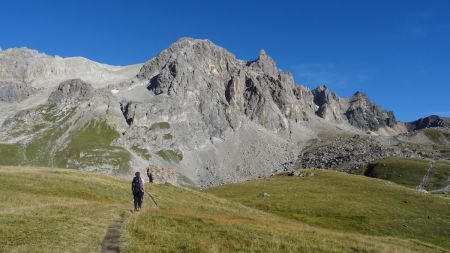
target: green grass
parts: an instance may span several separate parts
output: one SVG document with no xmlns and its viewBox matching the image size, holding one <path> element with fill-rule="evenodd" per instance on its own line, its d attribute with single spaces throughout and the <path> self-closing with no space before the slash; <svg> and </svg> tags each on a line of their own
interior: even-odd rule
<svg viewBox="0 0 450 253">
<path fill-rule="evenodd" d="M 23 162 L 22 148 L 23 149 L 21 144 L 17 143 L 11 144 L 6 144 L 0 143 L 0 164 L 3 165 L 18 165 L 22 163 L 20 162 Z"/>
<path fill-rule="evenodd" d="M 101 165 L 112 165 L 115 169 L 115 173 L 124 173 L 129 172 L 130 168 L 129 163 L 131 159 L 131 155 L 126 149 L 114 145 L 113 141 L 120 137 L 120 134 L 111 127 L 104 121 L 90 121 L 79 131 L 73 134 L 69 143 L 65 150 L 57 154 L 59 156 L 59 160 L 58 164 L 62 167 L 75 168 L 90 166 L 97 167 Z"/>
<path fill-rule="evenodd" d="M 0 165 L 24 165 L 71 168 L 106 167 L 109 169 L 113 169 L 115 173 L 120 174 L 126 173 L 130 171 L 129 161 L 131 160 L 131 156 L 126 149 L 113 144 L 113 143 L 121 135 L 111 127 L 104 121 L 89 121 L 82 129 L 68 133 L 69 137 L 69 144 L 63 149 L 57 145 L 59 140 L 67 133 L 70 124 L 69 119 L 74 115 L 74 109 L 70 109 L 65 111 L 59 111 L 57 107 L 53 106 L 44 106 L 37 109 L 46 123 L 34 125 L 28 128 L 35 129 L 31 132 L 26 131 L 22 134 L 34 134 L 33 138 L 29 141 L 22 144 L 18 143 L 14 144 L 0 144 Z M 144 158 L 150 157 L 150 154 L 141 152 Z M 16 121 L 20 122 L 21 118 L 19 116 Z"/>
<path fill-rule="evenodd" d="M 170 133 L 165 134 L 163 135 L 163 139 L 168 140 L 173 138 L 172 134 Z"/>
<path fill-rule="evenodd" d="M 157 201 L 160 209 L 152 209 L 147 205 L 139 215 L 132 216 L 126 226 L 125 245 L 125 252 L 269 252 L 407 252 L 416 250 L 420 252 L 436 252 L 441 251 L 433 246 L 414 241 L 410 241 L 394 238 L 387 238 L 368 236 L 313 227 L 304 224 L 293 219 L 288 219 L 248 207 L 194 190 L 174 187 L 169 185 L 152 185 L 150 190 Z"/>
<path fill-rule="evenodd" d="M 146 148 L 142 148 L 136 145 L 133 145 L 131 148 L 131 149 L 143 158 L 147 160 L 148 160 L 152 157 L 151 156 L 147 149 Z"/>
<path fill-rule="evenodd" d="M 0 252 L 97 252 L 101 241 L 108 225 L 111 221 L 122 213 L 130 206 L 130 192 L 127 182 L 110 177 L 67 170 L 39 168 L 15 167 L 0 167 Z"/>
<path fill-rule="evenodd" d="M 46 106 L 48 105 L 44 105 L 42 106 L 37 108 L 37 110 L 39 110 L 42 117 L 45 121 L 53 123 L 57 122 L 59 119 L 58 113 L 58 109 L 56 105 L 52 105 Z"/>
<path fill-rule="evenodd" d="M 12 130 L 11 135 L 15 137 L 24 136 L 32 136 L 31 140 L 23 143 L 7 144 L 0 144 L 2 152 L 2 154 L 9 154 L 8 157 L 0 158 L 0 165 L 16 165 L 25 164 L 37 166 L 54 166 L 53 160 L 54 156 L 53 149 L 55 147 L 57 140 L 68 130 L 68 122 L 74 113 L 74 108 L 63 111 L 58 110 L 58 108 L 54 106 L 41 106 L 36 109 L 36 111 L 42 118 L 45 122 L 34 125 L 27 123 L 22 119 L 23 115 L 21 114 L 17 115 L 14 120 L 11 127 Z"/>
<path fill-rule="evenodd" d="M 159 122 L 152 124 L 149 129 L 151 132 L 151 130 L 162 129 L 169 129 L 170 127 L 170 126 L 169 122 Z"/>
<path fill-rule="evenodd" d="M 181 151 L 177 150 L 164 150 L 164 149 L 156 152 L 157 156 L 158 155 L 165 160 L 169 162 L 173 162 L 178 163 L 183 159 L 183 155 L 182 155 Z"/>
<path fill-rule="evenodd" d="M 60 137 L 68 130 L 69 126 L 62 123 L 61 125 L 53 127 L 43 133 L 36 136 L 25 146 L 25 156 L 26 164 L 38 166 L 53 166 L 53 155 L 52 150 L 55 144 Z"/>
<path fill-rule="evenodd" d="M 196 190 L 176 187 L 167 184 L 146 186 L 158 203 L 159 209 L 151 208 L 147 196 L 144 201 L 144 208 L 140 213 L 132 215 L 127 221 L 123 229 L 122 240 L 122 252 L 255 252 L 445 252 L 445 250 L 416 240 L 374 236 L 309 226 L 295 219 L 289 219 L 255 209 Z M 85 173 L 73 170 L 18 167 L 0 167 L 0 252 L 98 252 L 100 243 L 110 223 L 131 208 L 130 181 L 101 175 Z M 349 177 L 343 174 L 341 179 L 344 186 Z M 383 181 L 373 180 L 373 182 L 384 185 Z M 322 196 L 316 200 L 321 202 Z"/>
<path fill-rule="evenodd" d="M 429 184 L 427 185 L 427 189 L 430 190 L 440 189 L 445 187 L 450 184 L 449 177 L 450 179 L 450 163 L 442 161 L 439 161 L 435 163 L 435 168 L 434 166 L 433 171 Z"/>
<path fill-rule="evenodd" d="M 450 147 L 445 145 L 434 145 L 432 146 L 434 150 L 444 154 L 450 154 Z"/>
<path fill-rule="evenodd" d="M 22 111 L 14 116 L 10 123 L 8 127 L 8 136 L 15 138 L 25 136 L 29 136 L 37 133 L 45 129 L 51 127 L 55 123 L 61 125 L 67 121 L 73 114 L 75 109 L 71 108 L 66 110 L 60 110 L 54 106 L 43 105 L 34 109 L 26 110 Z M 32 121 L 24 119 L 28 115 L 32 115 L 33 119 Z"/>
<path fill-rule="evenodd" d="M 423 132 L 428 138 L 437 144 L 441 144 L 441 145 L 445 144 L 445 142 L 444 140 L 450 141 L 450 133 L 445 132 L 438 129 L 428 128 L 429 129 L 424 129 Z"/>
<path fill-rule="evenodd" d="M 370 163 L 367 169 L 364 173 L 367 176 L 386 180 L 412 188 L 414 188 L 420 184 L 428 169 L 428 161 L 423 159 L 403 158 L 386 158 L 376 162 Z M 450 164 L 442 161 L 436 162 L 432 172 L 430 182 L 425 185 L 425 190 L 435 190 L 444 187 L 450 183 L 448 179 L 450 175 Z"/>
<path fill-rule="evenodd" d="M 53 155 L 52 150 L 56 142 L 65 132 L 68 128 L 68 126 L 63 124 L 59 126 L 52 127 L 41 133 L 37 134 L 28 142 L 24 143 L 4 144 L 0 144 L 1 157 L 0 158 L 0 165 L 18 165 L 25 164 L 37 166 L 53 166 Z"/>
<path fill-rule="evenodd" d="M 339 231 L 350 231 L 370 235 L 397 237 L 429 243 L 445 248 L 450 249 L 450 242 L 447 237 L 450 230 L 450 200 L 440 196 L 419 193 L 411 189 L 385 181 L 361 176 L 326 170 L 313 170 L 316 176 L 310 177 L 300 177 L 278 176 L 268 179 L 229 185 L 213 188 L 206 191 L 220 197 L 239 202 L 247 206 L 319 227 L 335 229 Z M 270 196 L 266 198 L 257 197 L 263 192 L 267 192 Z"/>
<path fill-rule="evenodd" d="M 428 161 L 423 159 L 401 158 L 386 158 L 379 161 L 375 162 L 369 164 L 367 170 L 363 173 L 367 176 L 387 180 L 406 186 L 414 188 L 419 185 L 422 180 L 428 169 Z"/>
</svg>

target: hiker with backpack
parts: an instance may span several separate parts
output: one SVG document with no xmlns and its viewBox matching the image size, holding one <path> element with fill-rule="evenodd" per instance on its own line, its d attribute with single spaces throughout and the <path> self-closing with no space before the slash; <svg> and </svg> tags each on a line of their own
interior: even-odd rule
<svg viewBox="0 0 450 253">
<path fill-rule="evenodd" d="M 139 211 L 141 208 L 143 200 L 144 192 L 144 182 L 142 178 L 140 176 L 140 172 L 136 172 L 135 175 L 135 176 L 132 181 L 132 191 L 134 199 L 134 211 Z"/>
</svg>

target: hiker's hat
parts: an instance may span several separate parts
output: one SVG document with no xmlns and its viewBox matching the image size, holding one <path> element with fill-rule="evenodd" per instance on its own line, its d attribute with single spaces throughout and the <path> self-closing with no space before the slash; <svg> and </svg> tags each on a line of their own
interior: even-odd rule
<svg viewBox="0 0 450 253">
<path fill-rule="evenodd" d="M 135 175 L 136 176 L 140 176 L 140 172 L 136 172 Z"/>
</svg>

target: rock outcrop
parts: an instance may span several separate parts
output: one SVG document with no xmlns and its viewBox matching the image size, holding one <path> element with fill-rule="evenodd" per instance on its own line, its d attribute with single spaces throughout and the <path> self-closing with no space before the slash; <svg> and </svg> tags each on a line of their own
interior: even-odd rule
<svg viewBox="0 0 450 253">
<path fill-rule="evenodd" d="M 234 55 L 206 40 L 181 39 L 149 62 L 145 63 L 137 77 L 142 80 L 149 80 L 148 89 L 156 95 L 165 95 L 178 98 L 191 105 L 195 105 L 204 122 L 208 122 L 208 131 L 211 136 L 220 137 L 228 128 L 237 129 L 245 118 L 276 131 L 287 128 L 288 120 L 299 121 L 307 120 L 310 114 L 314 113 L 312 94 L 304 87 L 299 87 L 295 84 L 291 75 L 281 71 L 277 68 L 274 61 L 262 49 L 257 60 L 246 62 L 237 60 Z"/>
<path fill-rule="evenodd" d="M 146 171 L 150 173 L 152 177 L 153 183 L 158 184 L 169 183 L 173 185 L 177 185 L 177 178 L 178 178 L 176 169 L 170 168 L 162 168 L 156 165 L 150 164 L 146 169 Z"/>
<path fill-rule="evenodd" d="M 330 91 L 326 86 L 320 86 L 313 90 L 312 91 L 314 98 L 314 102 L 318 107 L 317 112 L 316 110 L 316 115 L 326 120 L 340 122 L 344 121 L 343 116 L 341 100 L 335 93 Z"/>
<path fill-rule="evenodd" d="M 48 103 L 53 104 L 64 102 L 68 102 L 72 101 L 75 102 L 80 101 L 84 101 L 88 100 L 93 97 L 94 94 L 92 85 L 85 82 L 80 79 L 70 79 L 59 84 L 56 90 L 51 93 L 48 99 Z"/>
<path fill-rule="evenodd" d="M 361 129 L 366 130 L 377 130 L 383 127 L 394 127 L 397 122 L 394 115 L 393 111 L 387 111 L 372 102 L 365 93 L 360 92 L 356 92 L 352 97 L 348 99 L 348 107 L 345 111 L 345 115 L 349 123 L 354 126 Z"/>
<path fill-rule="evenodd" d="M 320 86 L 311 91 L 314 97 L 314 102 L 317 106 L 316 115 L 328 121 L 339 123 L 347 123 L 357 128 L 357 129 L 375 131 L 385 127 L 392 128 L 398 123 L 392 111 L 388 111 L 373 103 L 365 93 L 357 92 L 350 98 L 341 98 L 331 91 L 325 86 Z"/>
<path fill-rule="evenodd" d="M 427 117 L 418 119 L 418 120 L 406 123 L 406 125 L 409 131 L 414 131 L 426 128 L 437 127 L 450 127 L 450 118 L 442 117 L 436 115 L 432 115 Z"/>
<path fill-rule="evenodd" d="M 38 78 L 42 78 L 46 75 L 54 74 L 55 69 L 52 70 L 51 65 L 52 65 L 53 57 L 40 53 L 38 51 L 25 48 L 14 48 L 4 51 L 0 51 L 0 80 L 14 82 L 25 83 L 29 83 Z"/>
</svg>

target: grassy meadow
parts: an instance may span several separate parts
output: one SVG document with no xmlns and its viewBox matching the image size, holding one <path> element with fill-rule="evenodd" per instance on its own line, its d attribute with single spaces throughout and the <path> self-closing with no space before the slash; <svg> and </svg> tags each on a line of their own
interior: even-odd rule
<svg viewBox="0 0 450 253">
<path fill-rule="evenodd" d="M 0 252 L 97 252 L 101 241 L 108 225 L 114 218 L 130 208 L 131 204 L 129 196 L 130 190 L 127 182 L 108 176 L 84 173 L 71 170 L 23 167 L 0 167 Z"/>
<path fill-rule="evenodd" d="M 386 158 L 369 164 L 364 173 L 367 176 L 391 181 L 414 189 L 422 180 L 428 169 L 428 161 L 423 159 L 405 158 L 398 158 L 395 157 L 391 158 Z M 449 184 L 450 172 L 450 163 L 443 161 L 437 161 L 434 165 L 430 180 L 425 186 L 426 190 L 430 191 L 445 187 Z"/>
<path fill-rule="evenodd" d="M 328 170 L 310 170 L 315 176 L 307 177 L 294 177 L 281 175 L 267 179 L 227 185 L 209 189 L 206 191 L 220 197 L 241 203 L 247 206 L 280 216 L 285 217 L 317 227 L 328 228 L 340 231 L 347 231 L 370 235 L 396 237 L 411 240 L 415 240 L 436 245 L 450 250 L 450 200 L 444 197 L 428 194 L 419 193 L 411 189 L 386 181 L 366 177 Z M 268 193 L 265 198 L 262 193 Z"/>
<path fill-rule="evenodd" d="M 418 194 L 406 188 L 380 180 L 328 171 L 315 171 L 316 176 L 307 178 L 280 176 L 267 179 L 220 187 L 205 191 L 172 186 L 167 184 L 146 186 L 158 203 L 159 209 L 151 207 L 149 197 L 145 198 L 143 211 L 130 215 L 122 228 L 122 252 L 326 252 L 448 252 L 449 246 L 444 240 L 445 233 L 449 231 L 449 200 L 435 196 Z M 75 170 L 22 167 L 0 167 L 0 252 L 97 252 L 109 224 L 132 208 L 130 180 L 80 172 Z M 392 224 L 406 224 L 398 229 L 391 229 Z M 264 198 L 258 197 L 262 191 L 270 194 Z M 361 192 L 361 183 L 367 185 L 367 189 Z M 375 191 L 366 198 L 362 197 L 370 191 Z M 424 219 L 425 214 L 431 217 Z"/>
</svg>

